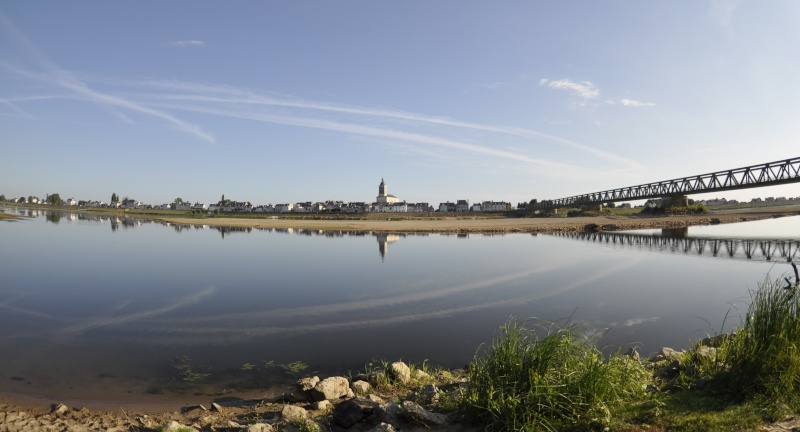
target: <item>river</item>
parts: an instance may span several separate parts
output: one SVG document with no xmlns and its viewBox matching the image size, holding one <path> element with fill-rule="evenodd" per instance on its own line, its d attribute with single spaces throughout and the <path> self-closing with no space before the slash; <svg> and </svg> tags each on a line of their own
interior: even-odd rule
<svg viewBox="0 0 800 432">
<path fill-rule="evenodd" d="M 299 375 L 357 372 L 385 360 L 400 360 L 450 368 L 463 367 L 509 317 L 574 323 L 608 352 L 633 346 L 644 356 L 664 347 L 684 348 L 690 341 L 732 328 L 746 309 L 749 293 L 767 278 L 778 279 L 791 274 L 789 259 L 800 260 L 800 217 L 691 228 L 687 230 L 568 235 L 464 235 L 338 232 L 309 230 L 228 228 L 163 224 L 140 219 L 2 207 L 1 211 L 25 215 L 23 220 L 0 223 L 0 392 L 56 400 L 132 400 L 156 403 L 165 398 L 268 390 L 291 382 Z"/>
</svg>

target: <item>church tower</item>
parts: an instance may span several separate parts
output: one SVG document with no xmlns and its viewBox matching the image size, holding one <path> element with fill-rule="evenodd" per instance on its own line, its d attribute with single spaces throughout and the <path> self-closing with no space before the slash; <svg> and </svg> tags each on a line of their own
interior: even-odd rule
<svg viewBox="0 0 800 432">
<path fill-rule="evenodd" d="M 379 193 L 375 200 L 379 204 L 387 204 L 396 203 L 400 201 L 398 197 L 388 194 L 388 189 L 383 178 L 379 186 Z"/>
<path fill-rule="evenodd" d="M 385 184 L 383 177 L 379 186 L 379 196 L 386 196 L 387 194 L 387 188 Z"/>
</svg>

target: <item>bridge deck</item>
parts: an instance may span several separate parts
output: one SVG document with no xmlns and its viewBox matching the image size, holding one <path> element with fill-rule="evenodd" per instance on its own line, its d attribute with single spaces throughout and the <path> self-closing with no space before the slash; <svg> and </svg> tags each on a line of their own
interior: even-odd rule
<svg viewBox="0 0 800 432">
<path fill-rule="evenodd" d="M 684 196 L 692 194 L 724 191 L 777 185 L 791 183 L 800 182 L 800 156 L 795 158 L 704 174 L 597 192 L 553 200 L 545 200 L 535 205 L 534 209 L 550 209 L 591 205 L 614 202 L 666 197 L 671 196 Z"/>
</svg>

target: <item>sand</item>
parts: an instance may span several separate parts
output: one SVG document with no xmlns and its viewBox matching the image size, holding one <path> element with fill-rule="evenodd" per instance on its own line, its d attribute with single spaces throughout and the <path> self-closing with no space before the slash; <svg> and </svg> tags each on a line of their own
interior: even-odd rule
<svg viewBox="0 0 800 432">
<path fill-rule="evenodd" d="M 432 218 L 400 218 L 396 215 L 382 219 L 357 220 L 333 219 L 300 219 L 296 218 L 258 219 L 217 217 L 204 219 L 173 217 L 158 217 L 156 220 L 177 224 L 263 228 L 285 228 L 348 231 L 389 232 L 468 233 L 538 233 L 594 230 L 611 231 L 656 228 L 674 228 L 690 226 L 740 222 L 796 215 L 800 215 L 800 205 L 786 207 L 713 212 L 703 215 L 682 215 L 660 216 L 635 215 L 625 216 L 563 217 L 501 218 L 460 217 Z"/>
</svg>

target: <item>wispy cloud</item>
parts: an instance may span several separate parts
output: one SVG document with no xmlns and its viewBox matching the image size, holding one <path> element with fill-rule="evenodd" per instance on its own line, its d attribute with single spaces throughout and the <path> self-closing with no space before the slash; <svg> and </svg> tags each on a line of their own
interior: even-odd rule
<svg viewBox="0 0 800 432">
<path fill-rule="evenodd" d="M 173 41 L 169 43 L 170 45 L 178 47 L 195 47 L 204 46 L 207 44 L 203 41 L 197 40 L 181 40 L 177 41 Z"/>
<path fill-rule="evenodd" d="M 41 71 L 33 71 L 13 66 L 6 62 L 0 62 L 0 66 L 18 74 L 54 85 L 68 91 L 68 95 L 77 99 L 100 104 L 113 109 L 124 109 L 155 117 L 165 121 L 177 129 L 211 143 L 215 142 L 213 135 L 202 130 L 199 126 L 180 119 L 168 113 L 151 108 L 120 96 L 110 94 L 93 89 L 84 81 L 71 71 L 62 68 L 45 55 L 0 12 L 0 25 L 17 41 L 19 46 Z M 121 115 L 117 110 L 114 115 Z"/>
<path fill-rule="evenodd" d="M 283 107 L 342 114 L 353 115 L 359 118 L 374 117 L 397 121 L 479 131 L 512 136 L 577 149 L 605 160 L 620 164 L 628 168 L 637 169 L 641 167 L 638 163 L 614 154 L 589 146 L 549 134 L 526 128 L 461 121 L 448 118 L 431 116 L 416 113 L 373 107 L 364 107 L 268 96 L 246 89 L 216 85 L 168 81 L 126 82 L 127 85 L 142 86 L 160 90 L 160 93 L 147 96 L 154 99 L 188 102 L 184 107 L 191 110 L 198 109 L 198 103 L 212 104 L 215 109 L 222 109 L 234 114 L 241 114 L 243 104 L 258 107 Z M 245 112 L 246 117 L 253 116 L 251 112 Z M 286 125 L 296 123 L 294 119 Z M 307 117 L 314 117 L 313 114 L 306 114 Z M 260 121 L 268 121 L 263 116 Z"/>
<path fill-rule="evenodd" d="M 631 99 L 623 98 L 618 100 L 610 99 L 605 103 L 610 105 L 614 105 L 619 104 L 626 107 L 638 108 L 643 107 L 648 107 L 655 106 L 655 103 L 649 102 L 643 102 Z"/>
<path fill-rule="evenodd" d="M 590 81 L 576 82 L 566 79 L 556 80 L 551 80 L 544 78 L 540 80 L 540 85 L 560 90 L 565 90 L 583 99 L 596 99 L 600 94 L 600 92 Z"/>
</svg>

